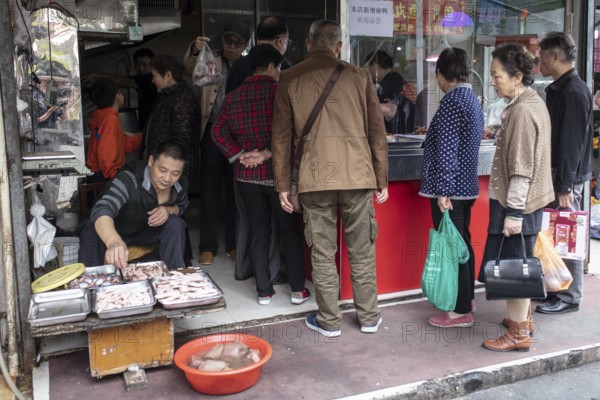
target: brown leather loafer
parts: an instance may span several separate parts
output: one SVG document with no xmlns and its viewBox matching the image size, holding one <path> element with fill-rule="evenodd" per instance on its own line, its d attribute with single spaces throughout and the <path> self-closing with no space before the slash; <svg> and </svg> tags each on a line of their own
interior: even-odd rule
<svg viewBox="0 0 600 400">
<path fill-rule="evenodd" d="M 209 265 L 213 264 L 214 260 L 214 256 L 212 252 L 208 251 L 203 251 L 205 252 L 201 252 L 199 256 L 199 263 L 202 265 Z"/>
</svg>

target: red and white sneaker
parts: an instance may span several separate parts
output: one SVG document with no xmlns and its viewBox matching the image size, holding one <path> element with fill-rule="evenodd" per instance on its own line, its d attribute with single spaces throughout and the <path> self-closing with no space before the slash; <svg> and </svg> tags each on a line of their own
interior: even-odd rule
<svg viewBox="0 0 600 400">
<path fill-rule="evenodd" d="M 276 294 L 274 291 L 271 295 L 265 296 L 259 296 L 258 299 L 258 303 L 261 305 L 269 305 Z"/>
<path fill-rule="evenodd" d="M 307 301 L 310 297 L 310 293 L 308 289 L 304 289 L 304 290 L 296 292 L 292 292 L 291 295 L 291 302 L 294 304 L 298 305 L 303 303 Z"/>
</svg>

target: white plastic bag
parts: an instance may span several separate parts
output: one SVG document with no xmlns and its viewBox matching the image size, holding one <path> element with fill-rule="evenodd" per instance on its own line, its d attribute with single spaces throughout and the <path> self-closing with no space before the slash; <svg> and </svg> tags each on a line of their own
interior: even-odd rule
<svg viewBox="0 0 600 400">
<path fill-rule="evenodd" d="M 34 267 L 36 268 L 43 267 L 47 261 L 51 260 L 57 257 L 57 252 L 53 244 L 54 237 L 57 229 L 43 217 L 45 212 L 45 208 L 36 198 L 36 202 L 30 207 L 30 212 L 34 219 L 27 225 L 27 234 L 34 247 Z"/>
<path fill-rule="evenodd" d="M 199 54 L 195 66 L 192 77 L 194 86 L 202 86 L 220 84 L 223 78 L 221 73 L 217 68 L 216 61 L 207 43 L 205 44 Z"/>
</svg>

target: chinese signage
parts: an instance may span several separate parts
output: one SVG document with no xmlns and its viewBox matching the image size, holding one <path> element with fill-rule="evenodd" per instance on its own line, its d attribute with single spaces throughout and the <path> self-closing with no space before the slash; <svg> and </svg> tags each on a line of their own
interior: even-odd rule
<svg viewBox="0 0 600 400">
<path fill-rule="evenodd" d="M 463 0 L 431 0 L 427 1 L 423 1 L 423 9 L 420 17 L 423 19 L 423 35 L 450 35 L 461 34 L 473 27 L 473 20 L 466 14 L 467 6 L 467 1 Z M 416 0 L 393 0 L 394 24 L 394 34 L 416 34 L 417 9 Z"/>
<path fill-rule="evenodd" d="M 388 37 L 392 37 L 394 24 L 393 1 L 378 1 L 350 0 L 348 4 L 349 26 L 349 34 L 363 36 Z"/>
</svg>

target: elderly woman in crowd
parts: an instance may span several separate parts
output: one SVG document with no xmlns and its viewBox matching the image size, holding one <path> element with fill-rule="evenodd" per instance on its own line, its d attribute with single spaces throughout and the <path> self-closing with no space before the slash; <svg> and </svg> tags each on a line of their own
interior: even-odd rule
<svg viewBox="0 0 600 400">
<path fill-rule="evenodd" d="M 194 93 L 184 80 L 183 75 L 183 67 L 174 57 L 167 55 L 158 55 L 151 59 L 151 72 L 153 82 L 157 89 L 158 94 L 148 120 L 145 133 L 147 151 L 149 155 L 157 145 L 164 141 L 171 140 L 181 145 L 189 152 L 188 156 L 199 150 L 199 137 L 198 132 L 200 119 L 199 108 Z"/>
<path fill-rule="evenodd" d="M 551 127 L 548 112 L 544 102 L 531 87 L 536 60 L 521 44 L 506 44 L 492 52 L 491 83 L 499 97 L 509 99 L 508 105 L 502 113 L 501 128 L 496 140 L 497 149 L 494 157 L 489 189 L 490 211 L 488 234 L 482 266 L 489 260 L 496 259 L 504 235 L 501 258 L 521 258 L 522 250 L 521 233 L 525 240 L 525 250 L 528 257 L 533 256 L 533 246 L 541 227 L 543 208 L 554 199 L 551 175 L 550 154 Z M 530 299 L 507 300 L 508 316 L 502 323 L 509 328 L 504 335 L 496 339 L 484 339 L 483 347 L 496 351 L 528 351 L 531 345 L 530 335 L 532 328 Z M 483 281 L 483 267 L 478 280 Z"/>
<path fill-rule="evenodd" d="M 432 218 L 437 230 L 444 212 L 448 210 L 451 219 L 467 245 L 470 256 L 467 262 L 458 266 L 458 295 L 455 309 L 429 318 L 428 323 L 440 327 L 469 327 L 473 325 L 472 308 L 472 301 L 474 297 L 475 265 L 469 228 L 472 208 L 479 193 L 477 170 L 479 148 L 484 126 L 484 117 L 480 102 L 473 93 L 471 85 L 465 82 L 469 79 L 471 69 L 467 54 L 463 49 L 449 48 L 442 52 L 436 63 L 436 76 L 439 87 L 445 93 L 431 122 L 425 143 L 423 172 L 420 195 L 430 198 Z"/>
</svg>

